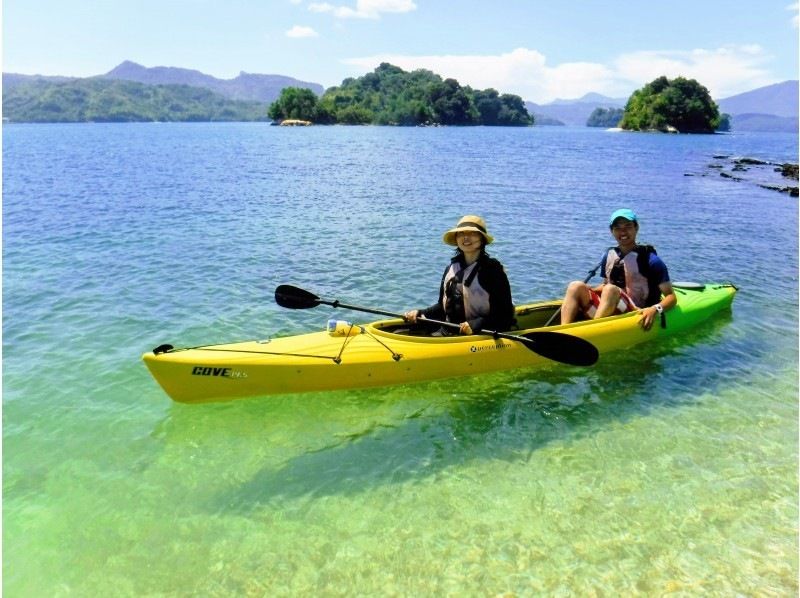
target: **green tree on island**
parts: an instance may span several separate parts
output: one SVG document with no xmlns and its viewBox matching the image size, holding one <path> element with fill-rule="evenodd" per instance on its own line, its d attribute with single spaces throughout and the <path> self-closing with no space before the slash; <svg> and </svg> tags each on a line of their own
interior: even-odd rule
<svg viewBox="0 0 800 598">
<path fill-rule="evenodd" d="M 288 119 L 294 119 L 312 121 L 316 119 L 317 113 L 317 97 L 314 92 L 306 88 L 290 87 L 283 88 L 278 99 L 269 106 L 268 115 L 271 119 L 278 121 Z"/>
<path fill-rule="evenodd" d="M 534 120 L 528 113 L 521 98 L 511 94 L 500 94 L 494 89 L 474 90 L 467 86 L 463 87 L 454 79 L 445 79 L 424 69 L 407 72 L 394 65 L 383 63 L 375 71 L 358 78 L 346 78 L 340 86 L 329 88 L 319 100 L 309 90 L 284 89 L 278 100 L 270 106 L 269 116 L 276 120 L 295 118 L 323 124 L 366 124 L 410 126 L 427 124 L 448 125 L 530 126 Z M 303 102 L 298 101 L 298 91 L 304 91 Z"/>
<path fill-rule="evenodd" d="M 633 93 L 626 106 L 624 115 L 619 125 L 622 129 L 633 130 L 650 130 L 667 131 L 671 127 L 682 133 L 713 133 L 720 125 L 720 116 L 718 106 L 711 98 L 707 89 L 695 80 L 678 77 L 672 80 L 661 76 Z"/>
<path fill-rule="evenodd" d="M 528 114 L 521 97 L 510 94 L 500 94 L 495 90 L 490 88 L 484 91 L 480 90 L 472 92 L 473 101 L 478 112 L 481 124 L 489 126 L 526 126 L 532 124 L 533 118 Z"/>
<path fill-rule="evenodd" d="M 624 110 L 620 108 L 606 108 L 598 107 L 592 112 L 587 121 L 586 126 L 591 127 L 617 127 L 624 114 Z"/>
</svg>

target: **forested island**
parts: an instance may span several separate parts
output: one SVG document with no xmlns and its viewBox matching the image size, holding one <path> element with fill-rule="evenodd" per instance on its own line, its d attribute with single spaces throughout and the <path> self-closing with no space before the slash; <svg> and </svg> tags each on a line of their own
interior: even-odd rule
<svg viewBox="0 0 800 598">
<path fill-rule="evenodd" d="M 711 97 L 707 89 L 695 80 L 680 77 L 670 80 L 662 75 L 632 94 L 626 105 L 623 116 L 618 126 L 624 130 L 677 132 L 684 133 L 712 133 L 719 129 L 723 122 L 717 105 Z"/>
<path fill-rule="evenodd" d="M 429 125 L 531 126 L 534 119 L 528 112 L 520 96 L 500 93 L 493 89 L 475 90 L 468 86 L 462 86 L 453 78 L 444 79 L 430 71 L 422 69 L 408 72 L 388 63 L 383 63 L 372 72 L 358 78 L 346 78 L 340 86 L 330 88 L 319 98 L 307 89 L 286 88 L 268 110 L 272 120 L 299 119 L 321 124 L 364 124 L 409 126 Z"/>
<path fill-rule="evenodd" d="M 268 121 L 265 104 L 260 102 L 231 100 L 204 88 L 185 85 L 149 85 L 130 81 L 87 78 L 59 82 L 36 80 L 23 83 L 3 92 L 3 117 L 11 121 L 40 123 L 49 122 L 122 122 L 221 121 Z"/>
</svg>

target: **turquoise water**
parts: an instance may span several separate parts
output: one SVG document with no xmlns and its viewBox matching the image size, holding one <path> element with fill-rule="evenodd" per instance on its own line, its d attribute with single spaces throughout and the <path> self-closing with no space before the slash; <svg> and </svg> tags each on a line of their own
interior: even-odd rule
<svg viewBox="0 0 800 598">
<path fill-rule="evenodd" d="M 271 595 L 796 595 L 798 590 L 798 199 L 760 188 L 752 180 L 725 180 L 711 166 L 719 154 L 797 162 L 797 136 L 776 134 L 668 136 L 567 129 L 313 127 L 289 130 L 257 124 L 4 125 L 3 129 L 3 590 L 6 596 Z M 731 281 L 741 287 L 732 310 L 684 336 L 604 358 L 595 368 L 508 373 L 365 391 L 289 395 L 198 406 L 173 404 L 149 376 L 139 355 L 166 341 L 179 347 L 321 330 L 330 317 L 364 320 L 361 314 L 325 308 L 287 312 L 271 299 L 277 284 L 292 283 L 328 298 L 395 311 L 431 304 L 449 251 L 440 237 L 464 213 L 482 213 L 497 240 L 490 252 L 506 265 L 516 303 L 560 296 L 567 281 L 584 277 L 612 241 L 604 221 L 620 205 L 633 207 L 643 220 L 639 239 L 655 244 L 676 280 Z"/>
</svg>

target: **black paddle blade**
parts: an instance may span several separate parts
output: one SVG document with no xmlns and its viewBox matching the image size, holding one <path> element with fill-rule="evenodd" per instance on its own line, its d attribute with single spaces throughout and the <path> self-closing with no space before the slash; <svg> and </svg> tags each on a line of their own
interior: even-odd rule
<svg viewBox="0 0 800 598">
<path fill-rule="evenodd" d="M 570 365 L 583 366 L 590 366 L 595 364 L 600 356 L 596 347 L 584 339 L 564 333 L 542 331 L 529 333 L 522 336 L 527 340 L 526 346 L 538 354 L 549 359 Z"/>
<path fill-rule="evenodd" d="M 304 309 L 316 307 L 320 304 L 320 299 L 315 295 L 303 289 L 290 285 L 279 285 L 275 291 L 275 300 L 277 304 L 283 307 L 291 309 Z"/>
</svg>

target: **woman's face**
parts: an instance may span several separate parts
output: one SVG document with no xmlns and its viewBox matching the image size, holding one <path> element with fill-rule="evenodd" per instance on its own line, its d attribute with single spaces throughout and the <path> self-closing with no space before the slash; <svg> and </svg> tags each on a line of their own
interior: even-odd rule
<svg viewBox="0 0 800 598">
<path fill-rule="evenodd" d="M 470 253 L 478 251 L 483 247 L 483 237 L 480 233 L 473 231 L 461 231 L 456 233 L 456 240 L 458 248 L 465 253 Z"/>
</svg>

